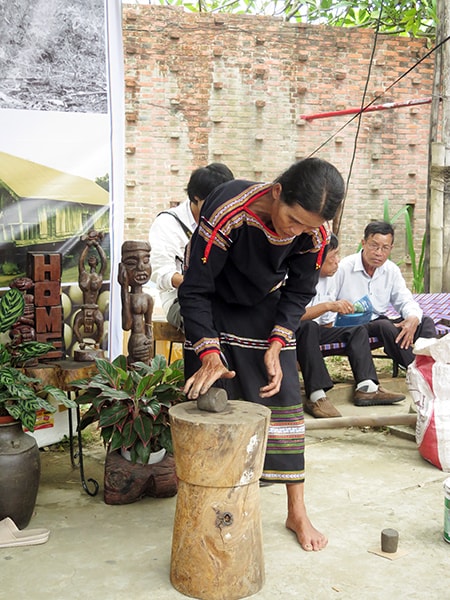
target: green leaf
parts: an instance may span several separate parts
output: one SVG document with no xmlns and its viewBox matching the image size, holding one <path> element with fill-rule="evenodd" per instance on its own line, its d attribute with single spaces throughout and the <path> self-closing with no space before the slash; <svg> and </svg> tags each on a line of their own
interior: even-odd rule
<svg viewBox="0 0 450 600">
<path fill-rule="evenodd" d="M 9 353 L 5 344 L 0 343 L 0 366 L 5 365 L 9 363 L 10 357 L 10 353 Z"/>
<path fill-rule="evenodd" d="M 96 359 L 96 365 L 99 375 L 94 377 L 95 382 L 96 381 L 102 378 L 106 380 L 111 387 L 118 388 L 121 380 L 121 374 L 118 368 L 107 360 L 105 359 Z"/>
<path fill-rule="evenodd" d="M 155 380 L 154 376 L 150 375 L 145 375 L 138 384 L 136 390 L 136 397 L 151 396 L 154 390 L 157 383 Z"/>
<path fill-rule="evenodd" d="M 6 404 L 5 407 L 7 411 L 14 419 L 19 420 L 20 420 L 21 413 L 21 409 L 20 408 L 17 404 L 11 405 Z"/>
<path fill-rule="evenodd" d="M 154 370 L 150 367 L 152 366 L 139 361 L 134 363 L 133 362 L 132 369 L 133 371 L 139 373 L 142 377 L 146 374 L 154 372 L 152 371 Z"/>
<path fill-rule="evenodd" d="M 102 399 L 99 395 L 98 391 L 93 388 L 83 391 L 76 397 L 76 403 L 79 405 L 93 403 Z"/>
<path fill-rule="evenodd" d="M 104 447 L 108 446 L 109 443 L 113 434 L 114 429 L 111 425 L 110 427 L 105 427 L 101 429 L 101 436 L 103 440 Z"/>
<path fill-rule="evenodd" d="M 115 428 L 114 432 L 111 437 L 110 442 L 110 449 L 109 447 L 110 452 L 112 452 L 121 448 L 123 444 L 122 436 L 120 432 L 116 429 Z"/>
<path fill-rule="evenodd" d="M 22 423 L 23 427 L 27 429 L 33 433 L 35 425 L 36 419 L 36 411 L 32 406 L 28 406 L 24 404 L 18 405 L 17 403 L 12 405 L 7 405 L 6 408 L 8 412 L 14 419 L 18 420 Z"/>
<path fill-rule="evenodd" d="M 120 370 L 126 372 L 128 367 L 127 366 L 127 359 L 125 355 L 118 355 L 112 362 L 112 364 Z"/>
<path fill-rule="evenodd" d="M 151 368 L 153 372 L 159 370 L 165 370 L 167 366 L 167 361 L 164 355 L 157 355 L 152 359 L 151 364 Z"/>
<path fill-rule="evenodd" d="M 45 410 L 46 412 L 53 413 L 57 412 L 57 408 L 52 404 L 45 398 L 41 398 L 37 396 L 33 397 L 35 398 L 31 398 L 23 405 L 27 407 L 27 409 L 31 411 L 35 411 L 41 409 Z"/>
<path fill-rule="evenodd" d="M 137 439 L 138 435 L 134 428 L 134 424 L 131 420 L 126 422 L 126 423 L 122 430 L 121 435 L 122 442 L 121 444 L 124 448 L 129 449 L 134 444 Z"/>
<path fill-rule="evenodd" d="M 142 442 L 145 447 L 149 444 L 152 435 L 153 427 L 153 420 L 144 414 L 140 413 L 138 417 L 134 421 L 133 427 L 135 432 Z"/>
<path fill-rule="evenodd" d="M 151 399 L 145 406 L 141 407 L 141 409 L 144 413 L 149 415 L 153 418 L 157 418 L 156 417 L 159 413 L 161 409 L 161 405 L 159 401 L 155 399 Z"/>
<path fill-rule="evenodd" d="M 25 302 L 23 294 L 16 288 L 10 288 L 0 299 L 0 333 L 7 332 L 23 314 L 25 306 Z"/>
<path fill-rule="evenodd" d="M 139 380 L 139 378 L 136 373 L 132 372 L 128 373 L 124 379 L 122 381 L 123 392 L 131 396 L 135 394 L 134 393 L 135 387 Z"/>
<path fill-rule="evenodd" d="M 424 288 L 425 266 L 424 262 L 426 249 L 426 234 L 422 237 L 421 252 L 418 262 L 416 259 L 416 253 L 414 247 L 414 238 L 409 210 L 405 212 L 405 223 L 408 251 L 411 262 L 413 277 L 413 282 L 412 286 L 414 294 L 423 292 Z"/>
<path fill-rule="evenodd" d="M 82 430 L 86 428 L 86 427 L 99 419 L 99 415 L 96 409 L 92 404 L 87 411 L 83 414 L 80 420 L 79 429 Z"/>
<path fill-rule="evenodd" d="M 0 384 L 4 386 L 11 385 L 9 384 L 14 384 L 16 380 L 16 370 L 10 367 L 3 367 L 0 371 Z"/>
<path fill-rule="evenodd" d="M 151 453 L 151 449 L 150 445 L 144 445 L 139 439 L 134 446 L 134 452 L 131 453 L 132 459 L 136 462 L 138 458 L 143 464 L 147 464 Z"/>
<path fill-rule="evenodd" d="M 183 359 L 178 359 L 170 364 L 172 371 L 182 374 L 183 378 L 184 376 L 184 363 Z"/>
<path fill-rule="evenodd" d="M 112 400 L 125 400 L 129 398 L 129 393 L 125 391 L 120 389 L 112 388 L 106 384 L 96 382 L 95 387 L 101 391 L 101 396 L 105 398 L 109 398 Z M 99 395 L 98 393 L 95 395 Z"/>
<path fill-rule="evenodd" d="M 46 394 L 57 403 L 63 405 L 68 408 L 77 408 L 77 403 L 67 395 L 67 393 L 56 387 L 51 385 L 46 385 L 39 394 Z"/>
<path fill-rule="evenodd" d="M 169 453 L 173 454 L 173 445 L 171 433 L 169 427 L 162 429 L 161 433 L 159 437 L 159 442 L 162 448 L 165 448 Z"/>
<path fill-rule="evenodd" d="M 101 412 L 99 418 L 99 426 L 103 428 L 112 425 L 116 425 L 122 423 L 127 416 L 129 412 L 128 407 L 120 405 L 113 405 L 108 407 L 104 407 Z"/>
</svg>

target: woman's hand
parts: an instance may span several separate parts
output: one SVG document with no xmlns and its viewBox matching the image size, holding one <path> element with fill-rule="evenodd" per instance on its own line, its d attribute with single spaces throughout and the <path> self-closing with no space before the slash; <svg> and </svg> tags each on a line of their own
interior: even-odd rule
<svg viewBox="0 0 450 600">
<path fill-rule="evenodd" d="M 279 355 L 282 347 L 281 343 L 277 341 L 273 341 L 266 352 L 264 358 L 264 362 L 266 367 L 268 378 L 268 384 L 260 388 L 260 397 L 264 398 L 272 396 L 279 392 L 283 375 L 280 362 Z"/>
<path fill-rule="evenodd" d="M 202 360 L 202 365 L 200 369 L 186 381 L 184 391 L 189 399 L 194 400 L 198 398 L 200 394 L 205 394 L 212 385 L 220 378 L 230 379 L 235 377 L 235 371 L 230 371 L 223 363 L 219 354 L 215 352 L 206 355 Z"/>
</svg>

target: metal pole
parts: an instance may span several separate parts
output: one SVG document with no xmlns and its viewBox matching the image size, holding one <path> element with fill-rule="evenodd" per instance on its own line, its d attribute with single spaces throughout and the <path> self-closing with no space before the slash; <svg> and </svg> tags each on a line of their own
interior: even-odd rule
<svg viewBox="0 0 450 600">
<path fill-rule="evenodd" d="M 443 248 L 443 264 L 442 291 L 450 291 L 450 242 L 448 232 L 450 228 L 450 44 L 448 40 L 442 47 L 441 75 L 442 93 L 442 142 L 445 148 L 445 163 L 443 169 L 444 193 L 444 225 Z M 438 4 L 441 17 L 441 39 L 446 39 L 450 34 L 450 5 L 448 0 L 440 0 Z"/>
<path fill-rule="evenodd" d="M 415 99 L 403 102 L 398 102 L 386 103 L 378 105 L 371 105 L 366 108 L 352 108 L 336 111 L 325 112 L 308 115 L 304 114 L 300 115 L 300 118 L 307 121 L 318 119 L 344 115 L 354 114 L 377 111 L 394 109 L 402 107 L 418 105 L 432 103 L 432 97 L 426 97 L 428 98 Z"/>
</svg>

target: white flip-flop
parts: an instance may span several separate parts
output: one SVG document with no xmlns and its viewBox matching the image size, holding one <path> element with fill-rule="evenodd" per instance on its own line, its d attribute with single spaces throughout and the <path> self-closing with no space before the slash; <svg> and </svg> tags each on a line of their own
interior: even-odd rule
<svg viewBox="0 0 450 600">
<path fill-rule="evenodd" d="M 43 528 L 31 529 L 27 531 L 25 530 L 19 530 L 14 522 L 11 518 L 7 517 L 0 521 L 0 548 L 8 547 L 32 545 L 45 543 L 49 537 L 50 531 Z"/>
</svg>

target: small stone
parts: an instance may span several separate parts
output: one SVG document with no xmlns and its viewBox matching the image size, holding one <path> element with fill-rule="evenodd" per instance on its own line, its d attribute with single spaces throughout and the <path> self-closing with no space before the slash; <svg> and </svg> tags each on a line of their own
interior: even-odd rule
<svg viewBox="0 0 450 600">
<path fill-rule="evenodd" d="M 227 392 L 222 388 L 218 388 L 212 387 L 204 394 L 200 395 L 197 401 L 197 408 L 200 410 L 217 413 L 225 410 L 228 401 Z"/>
</svg>

